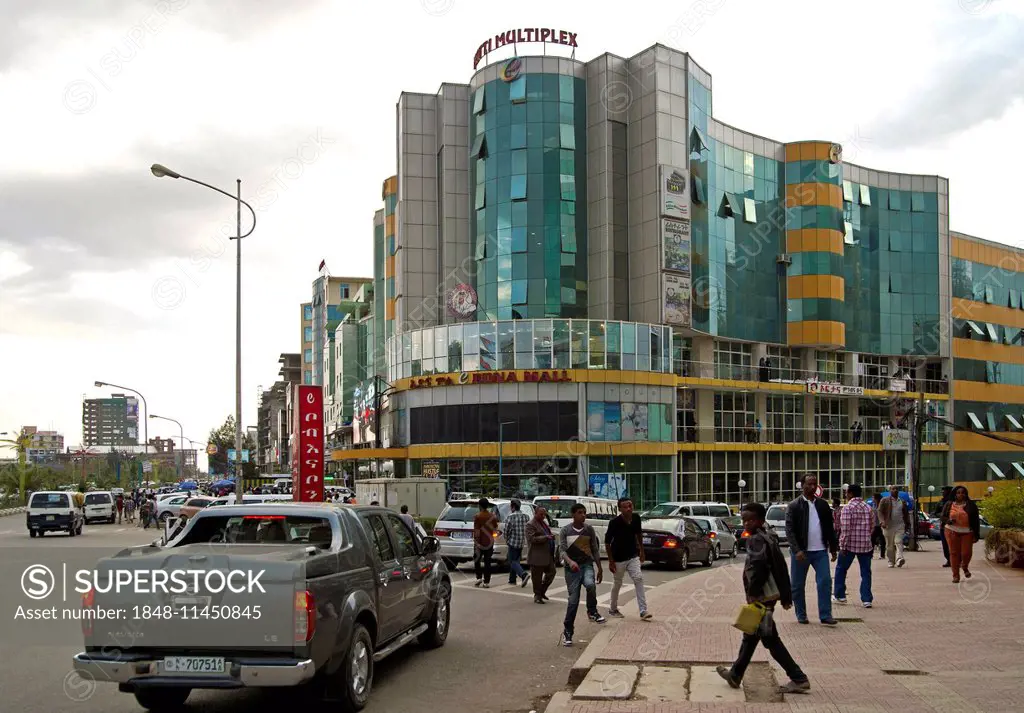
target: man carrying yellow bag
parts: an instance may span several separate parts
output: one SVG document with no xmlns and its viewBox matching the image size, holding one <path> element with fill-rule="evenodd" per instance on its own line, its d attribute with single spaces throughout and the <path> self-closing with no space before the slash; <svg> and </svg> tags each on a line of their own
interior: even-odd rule
<svg viewBox="0 0 1024 713">
<path fill-rule="evenodd" d="M 766 510 L 760 503 L 750 503 L 743 506 L 741 515 L 745 530 L 749 534 L 743 580 L 748 608 L 760 611 L 742 611 L 737 621 L 737 627 L 744 631 L 743 640 L 736 660 L 730 669 L 720 665 L 716 671 L 733 688 L 740 688 L 742 678 L 760 641 L 790 677 L 789 682 L 778 689 L 782 693 L 807 693 L 810 689 L 809 680 L 780 639 L 773 617 L 777 602 L 786 610 L 792 607 L 792 593 L 787 565 L 776 536 L 764 528 Z M 751 629 L 747 625 L 752 614 L 755 620 L 759 613 L 760 621 L 753 633 L 746 633 Z"/>
</svg>

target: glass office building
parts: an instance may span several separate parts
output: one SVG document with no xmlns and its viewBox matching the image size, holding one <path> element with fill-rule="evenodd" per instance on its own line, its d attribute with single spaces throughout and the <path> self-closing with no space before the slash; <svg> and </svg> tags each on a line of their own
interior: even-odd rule
<svg viewBox="0 0 1024 713">
<path fill-rule="evenodd" d="M 671 499 L 789 501 L 802 474 L 813 472 L 831 497 L 853 481 L 871 490 L 911 482 L 906 416 L 919 408 L 930 417 L 922 433 L 921 486 L 1024 475 L 1024 457 L 980 432 L 1024 431 L 1024 343 L 1024 276 L 1018 251 L 950 231 L 946 178 L 895 173 L 847 163 L 840 142 L 812 140 L 775 141 L 716 120 L 710 75 L 687 54 L 656 45 L 629 59 L 607 54 L 588 61 L 549 56 L 506 58 L 478 69 L 465 84 L 443 84 L 436 94 L 402 93 L 397 105 L 397 171 L 384 185 L 384 244 L 374 273 L 385 294 L 381 397 L 381 443 L 334 451 L 337 461 L 392 461 L 395 474 L 446 478 L 452 491 L 527 496 L 592 492 L 613 497 L 627 492 L 644 507 Z"/>
</svg>

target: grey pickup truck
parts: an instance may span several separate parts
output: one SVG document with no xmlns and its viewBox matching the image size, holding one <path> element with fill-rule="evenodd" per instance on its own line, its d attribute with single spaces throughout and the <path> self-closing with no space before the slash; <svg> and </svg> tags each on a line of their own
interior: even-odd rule
<svg viewBox="0 0 1024 713">
<path fill-rule="evenodd" d="M 339 702 L 343 710 L 361 710 L 369 699 L 376 662 L 417 639 L 424 648 L 442 647 L 449 631 L 451 580 L 438 554 L 439 540 L 413 532 L 396 514 L 385 508 L 302 503 L 275 503 L 214 507 L 202 511 L 182 528 L 149 546 L 128 549 L 100 561 L 92 573 L 78 573 L 85 650 L 74 657 L 74 669 L 87 680 L 116 682 L 122 692 L 133 693 L 141 706 L 154 711 L 180 710 L 193 689 L 275 688 L 301 686 L 304 692 Z"/>
</svg>

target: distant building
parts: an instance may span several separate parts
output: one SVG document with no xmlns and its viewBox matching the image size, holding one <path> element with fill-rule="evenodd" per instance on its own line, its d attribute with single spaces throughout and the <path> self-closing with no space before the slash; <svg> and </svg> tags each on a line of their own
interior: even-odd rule
<svg viewBox="0 0 1024 713">
<path fill-rule="evenodd" d="M 83 429 L 83 441 L 86 446 L 110 446 L 135 445 L 138 440 L 139 410 L 137 397 L 116 393 L 107 398 L 86 399 L 83 403 L 82 425 Z"/>
<path fill-rule="evenodd" d="M 256 464 L 263 475 L 290 471 L 288 443 L 290 424 L 287 418 L 288 412 L 288 402 L 287 395 L 292 385 L 289 381 L 278 381 L 261 394 L 258 412 L 258 422 L 257 439 L 258 449 Z"/>
<path fill-rule="evenodd" d="M 56 431 L 40 431 L 34 426 L 24 426 L 22 430 L 22 436 L 31 436 L 31 441 L 26 451 L 26 458 L 28 462 L 36 463 L 53 462 L 64 449 L 64 436 Z"/>
</svg>

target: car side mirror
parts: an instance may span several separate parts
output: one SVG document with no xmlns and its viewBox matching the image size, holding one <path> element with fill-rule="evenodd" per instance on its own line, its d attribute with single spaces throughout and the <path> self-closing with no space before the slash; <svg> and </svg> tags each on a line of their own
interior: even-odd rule
<svg viewBox="0 0 1024 713">
<path fill-rule="evenodd" d="M 427 536 L 422 539 L 422 548 L 423 554 L 428 555 L 437 553 L 440 548 L 440 543 L 439 539 L 433 536 Z"/>
</svg>

